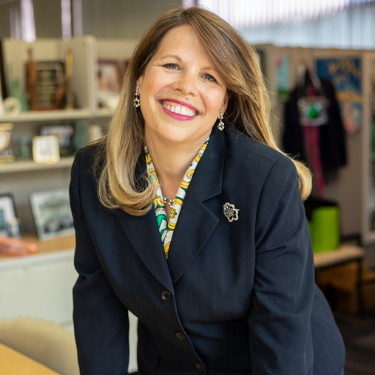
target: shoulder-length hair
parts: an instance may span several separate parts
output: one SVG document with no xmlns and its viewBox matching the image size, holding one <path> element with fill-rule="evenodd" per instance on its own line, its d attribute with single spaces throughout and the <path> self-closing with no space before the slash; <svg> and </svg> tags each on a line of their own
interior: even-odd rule
<svg viewBox="0 0 375 375">
<path fill-rule="evenodd" d="M 140 110 L 135 107 L 133 102 L 136 89 L 136 81 L 144 72 L 148 64 L 156 52 L 162 38 L 170 30 L 181 25 L 189 25 L 194 29 L 226 84 L 230 99 L 225 114 L 225 122 L 238 131 L 281 152 L 276 143 L 271 131 L 270 122 L 270 104 L 263 77 L 255 50 L 237 31 L 221 18 L 209 11 L 198 7 L 172 9 L 158 19 L 150 28 L 136 47 L 125 75 L 119 103 L 106 135 L 96 144 L 94 169 L 98 182 L 98 196 L 101 203 L 109 209 L 121 209 L 132 216 L 142 216 L 150 210 L 157 187 L 145 178 L 143 182 L 136 179 L 136 168 L 139 157 L 143 153 L 144 135 L 144 119 Z M 307 167 L 301 163 L 292 159 L 297 169 L 301 197 L 306 200 L 311 190 L 311 175 Z"/>
</svg>

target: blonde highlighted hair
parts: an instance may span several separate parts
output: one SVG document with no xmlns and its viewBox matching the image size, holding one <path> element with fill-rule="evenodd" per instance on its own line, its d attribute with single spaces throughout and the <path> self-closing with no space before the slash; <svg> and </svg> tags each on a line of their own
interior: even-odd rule
<svg viewBox="0 0 375 375">
<path fill-rule="evenodd" d="M 144 175 L 142 182 L 136 179 L 136 169 L 139 157 L 143 154 L 144 132 L 144 121 L 141 111 L 135 108 L 133 103 L 137 80 L 142 74 L 155 53 L 162 38 L 170 30 L 181 25 L 189 25 L 195 30 L 221 77 L 225 81 L 230 98 L 225 115 L 225 122 L 233 128 L 257 141 L 265 144 L 284 154 L 277 146 L 270 127 L 270 105 L 266 87 L 255 50 L 233 27 L 216 15 L 207 10 L 197 7 L 173 9 L 161 16 L 151 27 L 136 47 L 125 76 L 119 103 L 110 125 L 108 133 L 96 144 L 94 169 L 98 182 L 98 195 L 102 204 L 109 209 L 121 209 L 132 216 L 142 216 L 150 210 L 156 189 L 155 184 L 148 182 Z M 309 169 L 303 164 L 291 158 L 296 167 L 299 180 L 299 189 L 303 201 L 310 195 L 312 179 Z"/>
</svg>

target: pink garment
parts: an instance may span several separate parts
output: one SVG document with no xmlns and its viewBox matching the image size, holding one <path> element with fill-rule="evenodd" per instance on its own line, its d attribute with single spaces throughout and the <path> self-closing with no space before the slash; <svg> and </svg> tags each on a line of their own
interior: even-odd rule
<svg viewBox="0 0 375 375">
<path fill-rule="evenodd" d="M 303 130 L 305 142 L 305 148 L 307 157 L 311 168 L 315 178 L 315 184 L 318 195 L 320 198 L 325 199 L 325 183 L 323 173 L 319 147 L 320 143 L 320 131 L 319 126 L 303 126 Z M 307 96 L 316 96 L 317 94 L 315 87 L 313 85 L 309 85 L 307 89 Z"/>
<path fill-rule="evenodd" d="M 320 140 L 320 130 L 318 126 L 303 126 L 303 130 L 305 142 L 306 152 L 311 165 L 310 166 L 313 171 L 317 192 L 320 198 L 325 198 L 325 184 L 324 180 L 319 148 Z"/>
</svg>

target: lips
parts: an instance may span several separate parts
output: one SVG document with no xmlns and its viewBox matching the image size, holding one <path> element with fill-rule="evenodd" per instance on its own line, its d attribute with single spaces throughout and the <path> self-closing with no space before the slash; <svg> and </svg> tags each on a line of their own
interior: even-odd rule
<svg viewBox="0 0 375 375">
<path fill-rule="evenodd" d="M 163 107 L 174 113 L 179 114 L 186 116 L 192 117 L 200 114 L 200 113 L 197 108 L 196 108 L 190 104 L 179 100 L 173 99 L 167 98 L 169 99 L 163 99 L 159 102 L 163 105 Z"/>
</svg>

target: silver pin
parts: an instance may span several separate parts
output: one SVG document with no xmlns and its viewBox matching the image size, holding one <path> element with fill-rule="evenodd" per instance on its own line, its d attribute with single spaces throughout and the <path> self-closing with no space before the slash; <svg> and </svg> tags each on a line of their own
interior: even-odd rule
<svg viewBox="0 0 375 375">
<path fill-rule="evenodd" d="M 229 222 L 236 221 L 239 219 L 239 209 L 236 209 L 234 205 L 228 202 L 223 205 L 223 209 L 224 215 L 228 220 Z"/>
</svg>

